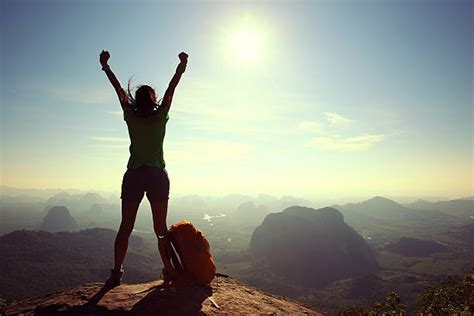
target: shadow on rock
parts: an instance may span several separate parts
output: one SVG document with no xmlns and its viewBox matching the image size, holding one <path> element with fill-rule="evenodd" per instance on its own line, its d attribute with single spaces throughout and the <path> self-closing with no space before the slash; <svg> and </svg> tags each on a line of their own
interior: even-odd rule
<svg viewBox="0 0 474 316">
<path fill-rule="evenodd" d="M 70 306 L 63 304 L 51 304 L 53 305 L 41 306 L 37 307 L 34 311 L 34 315 L 37 316 L 65 315 L 70 315 L 74 316 L 79 315 L 110 315 L 110 311 L 106 307 L 88 304 L 77 306 Z M 124 315 L 127 313 L 114 312 L 114 315 Z"/>
<path fill-rule="evenodd" d="M 97 304 L 105 295 L 106 293 L 114 288 L 114 286 L 112 286 L 104 285 L 94 296 L 90 298 L 86 304 L 83 306 L 93 306 Z"/>
<path fill-rule="evenodd" d="M 134 294 L 148 293 L 129 310 L 119 309 L 111 309 L 97 304 L 102 298 L 111 288 L 105 287 L 101 289 L 84 304 L 77 306 L 70 306 L 66 304 L 53 304 L 45 306 L 38 306 L 34 311 L 34 316 L 51 315 L 92 315 L 96 316 L 105 315 L 181 315 L 197 315 L 201 314 L 202 304 L 206 298 L 212 296 L 212 288 L 209 286 L 195 286 L 176 288 L 171 288 L 161 285 Z"/>
<path fill-rule="evenodd" d="M 53 304 L 45 306 L 38 306 L 34 311 L 34 316 L 53 315 L 109 315 L 110 313 L 109 309 L 103 306 L 96 305 L 102 299 L 105 294 L 113 288 L 109 286 L 104 285 L 100 290 L 83 305 L 75 306 L 70 306 L 66 304 Z M 118 311 L 113 313 L 116 315 L 124 315 L 127 313 L 124 311 Z"/>
<path fill-rule="evenodd" d="M 206 298 L 212 296 L 212 288 L 209 286 L 195 286 L 176 288 L 169 288 L 161 286 L 157 286 L 147 295 L 133 306 L 130 312 L 135 315 L 172 315 L 174 314 L 199 315 L 202 308 L 202 304 Z"/>
</svg>

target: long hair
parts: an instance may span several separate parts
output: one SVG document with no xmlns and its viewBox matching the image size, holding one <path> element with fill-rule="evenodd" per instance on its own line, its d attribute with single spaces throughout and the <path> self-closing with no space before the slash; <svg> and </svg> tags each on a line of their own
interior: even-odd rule
<svg viewBox="0 0 474 316">
<path fill-rule="evenodd" d="M 153 97 L 154 95 L 156 100 L 156 92 L 151 86 L 147 85 L 141 85 L 136 88 L 134 97 L 132 93 L 130 87 L 131 79 L 129 79 L 127 88 L 127 92 L 128 103 L 131 111 L 133 111 L 137 116 L 146 117 L 156 114 L 159 107 L 161 99 L 155 103 Z"/>
</svg>

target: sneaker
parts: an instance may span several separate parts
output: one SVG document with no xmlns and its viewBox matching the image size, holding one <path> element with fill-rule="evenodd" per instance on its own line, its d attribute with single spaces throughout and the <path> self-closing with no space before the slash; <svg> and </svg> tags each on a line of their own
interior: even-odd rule
<svg viewBox="0 0 474 316">
<path fill-rule="evenodd" d="M 123 269 L 117 270 L 112 269 L 111 271 L 111 275 L 107 280 L 105 283 L 105 286 L 110 287 L 115 287 L 120 285 L 121 284 L 121 280 L 123 276 L 124 271 Z"/>
<path fill-rule="evenodd" d="M 167 270 L 163 268 L 161 274 L 161 276 L 164 282 L 162 282 L 166 285 L 173 286 L 174 283 L 179 280 L 179 276 L 180 276 L 174 269 L 170 270 Z"/>
<path fill-rule="evenodd" d="M 164 284 L 170 284 L 172 280 L 172 279 L 169 273 L 164 269 L 162 269 L 161 276 L 164 282 Z"/>
</svg>

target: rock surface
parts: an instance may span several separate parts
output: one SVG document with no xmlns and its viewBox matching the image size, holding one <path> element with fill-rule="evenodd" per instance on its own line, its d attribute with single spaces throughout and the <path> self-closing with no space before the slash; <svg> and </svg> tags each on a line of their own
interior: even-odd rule
<svg viewBox="0 0 474 316">
<path fill-rule="evenodd" d="M 103 289 L 103 283 L 91 283 L 72 289 L 62 291 L 42 297 L 25 300 L 9 306 L 3 311 L 7 315 L 101 315 L 136 315 L 207 314 L 211 315 L 226 314 L 274 314 L 291 315 L 296 314 L 325 315 L 295 301 L 266 293 L 243 284 L 227 276 L 218 274 L 210 286 L 202 287 L 197 286 L 173 289 L 162 287 L 162 280 L 132 285 L 125 284 L 107 291 Z"/>
</svg>

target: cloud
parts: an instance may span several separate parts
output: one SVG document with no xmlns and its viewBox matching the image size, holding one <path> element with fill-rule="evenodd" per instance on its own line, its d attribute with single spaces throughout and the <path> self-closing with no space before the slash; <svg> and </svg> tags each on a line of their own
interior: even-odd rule
<svg viewBox="0 0 474 316">
<path fill-rule="evenodd" d="M 316 137 L 312 139 L 311 144 L 325 148 L 330 150 L 339 151 L 352 151 L 363 150 L 368 149 L 372 145 L 381 141 L 384 139 L 384 135 L 381 134 L 377 135 L 363 134 L 363 135 L 352 137 L 348 137 L 344 138 L 337 135 L 326 137 Z"/>
<path fill-rule="evenodd" d="M 227 104 L 201 106 L 198 102 L 193 108 L 177 103 L 170 116 L 173 121 L 174 126 L 189 129 L 199 133 L 213 133 L 217 132 L 221 135 L 226 134 L 233 134 L 250 137 L 255 139 L 266 140 L 270 137 L 275 137 L 288 134 L 288 131 L 281 127 L 289 124 L 288 117 L 278 105 L 269 105 L 251 106 L 248 102 L 242 105 L 231 106 Z"/>
<path fill-rule="evenodd" d="M 323 125 L 317 122 L 311 121 L 303 121 L 298 125 L 298 129 L 304 130 L 307 131 L 315 131 L 319 132 L 323 130 Z"/>
<path fill-rule="evenodd" d="M 105 111 L 105 113 L 111 114 L 115 116 L 121 116 L 123 115 L 123 111 L 122 110 L 118 110 L 116 111 Z"/>
<path fill-rule="evenodd" d="M 89 138 L 95 141 L 94 143 L 89 145 L 91 147 L 97 148 L 118 149 L 128 148 L 129 146 L 129 138 L 125 137 L 102 136 L 101 136 L 93 136 Z"/>
<path fill-rule="evenodd" d="M 182 141 L 176 142 L 170 141 L 165 152 L 165 158 L 178 162 L 186 163 L 199 161 L 200 162 L 226 162 L 233 160 L 239 160 L 247 156 L 247 155 L 254 146 L 253 144 L 215 140 L 194 139 L 192 140 Z"/>
<path fill-rule="evenodd" d="M 80 127 L 80 129 L 84 129 L 89 131 L 102 132 L 115 132 L 118 130 L 115 128 L 110 128 L 94 127 L 90 127 L 86 128 Z"/>
<path fill-rule="evenodd" d="M 324 115 L 327 122 L 322 123 L 315 121 L 307 121 L 305 120 L 300 122 L 297 126 L 298 129 L 309 132 L 324 134 L 328 133 L 332 130 L 338 129 L 342 127 L 345 128 L 350 126 L 353 120 L 345 117 L 337 113 L 325 112 Z"/>
<path fill-rule="evenodd" d="M 111 87 L 106 86 L 99 88 L 92 86 L 87 87 L 83 86 L 66 86 L 61 83 L 60 84 L 54 85 L 36 84 L 31 86 L 30 89 L 36 93 L 45 94 L 55 100 L 59 100 L 66 103 L 75 104 L 93 105 L 102 104 L 111 104 L 115 103 L 120 109 L 120 106 L 116 94 Z"/>
<path fill-rule="evenodd" d="M 127 148 L 130 146 L 127 144 L 92 144 L 94 145 L 90 145 L 90 147 L 99 148 L 116 149 L 120 149 Z"/>
<path fill-rule="evenodd" d="M 119 137 L 101 136 L 94 136 L 90 138 L 93 140 L 103 142 L 129 142 L 129 139 L 125 137 Z"/>
<path fill-rule="evenodd" d="M 322 123 L 311 121 L 302 121 L 297 125 L 298 129 L 307 132 L 313 136 L 309 145 L 316 146 L 335 151 L 351 151 L 364 150 L 381 141 L 385 138 L 383 134 L 375 134 L 376 129 L 366 128 L 365 131 L 355 131 L 354 126 L 350 126 L 354 121 L 337 113 L 329 112 L 325 112 L 324 114 L 327 121 Z"/>
<path fill-rule="evenodd" d="M 326 118 L 333 127 L 347 127 L 354 121 L 352 120 L 342 116 L 339 114 L 332 112 L 326 112 L 324 113 Z"/>
<path fill-rule="evenodd" d="M 287 118 L 294 113 L 295 109 L 289 106 L 286 94 L 276 91 L 270 95 L 264 94 L 256 87 L 240 89 L 234 85 L 229 85 L 222 82 L 213 82 L 199 82 L 199 86 L 191 88 L 180 90 L 179 95 L 175 96 L 172 107 L 173 117 L 190 120 L 195 123 L 194 127 L 204 129 L 210 126 L 223 125 L 218 127 L 220 130 L 225 125 L 233 132 L 235 126 L 245 126 L 251 128 L 256 127 L 265 126 L 264 131 L 269 129 L 267 127 L 275 121 L 280 121 Z"/>
</svg>

